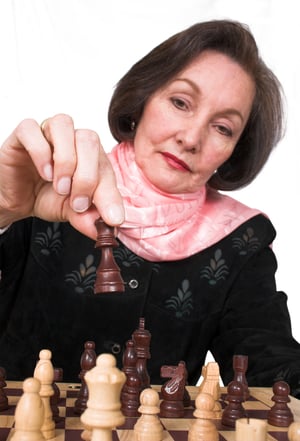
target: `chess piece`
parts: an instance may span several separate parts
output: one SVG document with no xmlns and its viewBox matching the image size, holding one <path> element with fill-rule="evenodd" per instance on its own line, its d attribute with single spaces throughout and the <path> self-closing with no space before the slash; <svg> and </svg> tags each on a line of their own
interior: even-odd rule
<svg viewBox="0 0 300 441">
<path fill-rule="evenodd" d="M 282 427 L 288 427 L 294 420 L 293 414 L 289 407 L 287 403 L 290 402 L 289 394 L 290 392 L 290 388 L 288 384 L 284 381 L 277 381 L 273 386 L 273 390 L 274 396 L 273 394 L 272 400 L 275 404 L 271 408 L 268 413 L 268 423 L 275 426 Z"/>
<path fill-rule="evenodd" d="M 84 425 L 92 434 L 91 441 L 112 441 L 112 429 L 125 423 L 125 418 L 121 411 L 121 403 L 120 398 L 121 390 L 125 382 L 126 378 L 125 374 L 116 367 L 116 358 L 111 354 L 103 353 L 97 357 L 96 366 L 90 370 L 85 375 L 85 379 L 87 384 L 89 397 L 87 403 L 87 407 L 81 416 L 81 420 Z"/>
<path fill-rule="evenodd" d="M 52 386 L 54 379 L 54 369 L 51 360 L 52 354 L 50 350 L 45 349 L 40 351 L 39 356 L 39 360 L 36 365 L 34 372 L 34 377 L 40 381 L 41 386 L 40 390 L 40 394 L 42 401 L 44 405 L 44 421 L 41 429 L 45 439 L 50 439 L 55 437 L 55 421 L 54 423 L 50 402 L 50 397 L 55 393 Z"/>
<path fill-rule="evenodd" d="M 27 378 L 23 383 L 23 393 L 17 404 L 15 412 L 15 422 L 13 434 L 10 440 L 13 441 L 44 441 L 45 439 L 41 430 L 44 418 L 44 405 L 40 396 L 40 389 L 41 385 L 39 380 L 35 378 Z"/>
<path fill-rule="evenodd" d="M 59 414 L 59 409 L 58 405 L 60 397 L 60 390 L 56 382 L 60 381 L 60 383 L 63 379 L 63 372 L 62 368 L 54 368 L 54 377 L 52 385 L 53 390 L 53 394 L 50 398 L 50 404 L 53 418 L 55 422 L 57 422 L 61 421 L 61 418 Z"/>
<path fill-rule="evenodd" d="M 203 379 L 199 387 L 199 393 L 203 392 L 208 393 L 213 397 L 215 401 L 214 409 L 214 419 L 220 419 L 222 415 L 222 407 L 220 401 L 219 402 L 220 396 L 220 382 L 219 380 L 220 376 L 219 367 L 218 363 L 214 362 L 208 362 L 207 365 L 202 367 L 202 373 Z"/>
<path fill-rule="evenodd" d="M 85 377 L 86 372 L 93 368 L 96 364 L 97 355 L 95 351 L 95 343 L 92 341 L 87 341 L 84 345 L 84 350 L 81 357 L 80 362 L 81 370 L 79 376 L 81 383 L 80 389 L 76 400 L 74 404 L 74 413 L 80 415 L 86 409 L 88 397 L 88 389 L 86 384 Z"/>
<path fill-rule="evenodd" d="M 140 402 L 141 384 L 141 380 L 136 367 L 137 361 L 137 356 L 133 341 L 129 339 L 126 344 L 126 348 L 123 355 L 123 367 L 122 369 L 126 376 L 126 381 L 122 389 L 121 396 L 121 401 L 122 405 L 121 407 L 122 413 L 126 416 L 134 417 L 139 415 L 138 409 Z"/>
<path fill-rule="evenodd" d="M 246 355 L 235 355 L 234 354 L 233 359 L 234 380 L 242 383 L 244 387 L 244 401 L 246 401 L 249 399 L 250 395 L 248 384 L 246 376 L 246 372 L 248 368 L 248 356 Z"/>
<path fill-rule="evenodd" d="M 4 389 L 7 385 L 5 379 L 6 381 L 6 372 L 4 368 L 2 367 L 0 367 L 0 411 L 3 411 L 8 409 L 8 398 L 5 392 L 5 389 Z"/>
<path fill-rule="evenodd" d="M 292 423 L 291 423 L 288 429 L 288 441 L 300 441 L 300 422 L 296 421 Z"/>
<path fill-rule="evenodd" d="M 97 230 L 96 248 L 101 248 L 101 257 L 99 265 L 96 272 L 96 279 L 94 289 L 94 294 L 117 292 L 124 292 L 125 288 L 120 272 L 119 268 L 115 261 L 113 254 L 113 248 L 119 246 L 114 235 L 114 228 L 108 225 L 100 218 L 95 221 L 95 225 Z"/>
<path fill-rule="evenodd" d="M 225 425 L 231 427 L 235 427 L 235 423 L 237 419 L 246 417 L 246 413 L 244 408 L 242 404 L 244 400 L 244 389 L 242 383 L 233 380 L 228 384 L 226 400 L 229 402 L 223 411 L 221 421 Z"/>
<path fill-rule="evenodd" d="M 186 380 L 186 369 L 185 364 L 182 360 L 177 366 L 168 366 L 166 365 L 161 367 L 161 377 L 166 378 L 171 378 L 161 387 L 161 396 L 162 400 L 160 404 L 160 416 L 167 418 L 182 418 L 184 415 L 184 395 Z"/>
<path fill-rule="evenodd" d="M 188 435 L 188 441 L 219 441 L 219 435 L 215 424 L 210 420 L 214 419 L 214 410 L 215 401 L 211 394 L 202 392 L 197 395 L 195 402 L 195 410 L 193 414 L 196 418 L 192 423 Z"/>
<path fill-rule="evenodd" d="M 158 392 L 150 388 L 148 388 L 143 390 L 140 396 L 140 402 L 141 404 L 138 410 L 141 414 L 134 427 L 134 441 L 163 441 L 163 427 L 158 416 L 159 410 L 159 397 Z"/>
<path fill-rule="evenodd" d="M 141 382 L 141 389 L 150 388 L 150 377 L 147 368 L 147 360 L 151 358 L 150 351 L 150 347 L 151 335 L 149 331 L 145 329 L 145 319 L 140 317 L 138 330 L 137 328 L 132 335 L 132 339 L 134 343 L 137 355 L 137 370 L 140 376 Z"/>
</svg>

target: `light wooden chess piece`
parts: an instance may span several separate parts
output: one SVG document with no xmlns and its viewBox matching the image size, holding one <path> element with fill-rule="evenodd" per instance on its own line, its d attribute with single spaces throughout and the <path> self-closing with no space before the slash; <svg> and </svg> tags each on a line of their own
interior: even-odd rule
<svg viewBox="0 0 300 441">
<path fill-rule="evenodd" d="M 215 401 L 214 410 L 214 419 L 221 419 L 222 413 L 222 407 L 219 401 L 220 397 L 220 372 L 218 363 L 214 362 L 208 362 L 202 369 L 202 373 L 203 379 L 199 387 L 199 393 L 208 393 L 212 395 Z"/>
<path fill-rule="evenodd" d="M 213 411 L 215 402 L 214 398 L 210 394 L 202 392 L 196 398 L 195 403 L 196 409 L 193 414 L 196 418 L 192 423 L 188 435 L 188 441 L 219 441 L 219 435 L 217 429 L 215 425 L 210 419 L 214 419 L 214 413 Z"/>
<path fill-rule="evenodd" d="M 87 407 L 81 416 L 81 420 L 87 430 L 83 432 L 82 436 L 87 437 L 90 430 L 92 432 L 91 441 L 112 441 L 112 430 L 118 426 L 124 424 L 125 418 L 121 411 L 121 402 L 120 397 L 121 391 L 126 379 L 126 375 L 116 367 L 116 360 L 113 355 L 104 353 L 98 356 L 96 362 L 96 366 L 90 370 L 85 375 L 85 379 L 88 389 L 88 396 Z"/>
<path fill-rule="evenodd" d="M 44 416 L 44 421 L 41 429 L 45 439 L 50 439 L 55 437 L 55 424 L 51 408 L 50 399 L 54 392 L 52 384 L 54 380 L 54 369 L 51 360 L 52 354 L 50 350 L 44 349 L 39 352 L 39 360 L 36 365 L 34 372 L 34 377 L 40 381 L 41 385 L 40 394 L 44 407 L 45 411 Z"/>
<path fill-rule="evenodd" d="M 41 429 L 44 417 L 44 406 L 39 393 L 41 385 L 39 380 L 35 378 L 27 378 L 23 383 L 23 393 L 17 404 L 15 412 L 15 422 L 13 434 L 10 440 L 13 441 L 44 441 L 45 439 L 42 433 Z"/>
<path fill-rule="evenodd" d="M 291 441 L 300 441 L 300 422 L 292 422 L 289 427 L 288 430 L 288 440 Z"/>
<path fill-rule="evenodd" d="M 163 440 L 163 427 L 158 416 L 160 410 L 159 405 L 159 396 L 158 392 L 150 388 L 146 388 L 148 389 L 144 389 L 140 395 L 140 401 L 141 405 L 138 409 L 141 415 L 136 423 L 134 427 L 134 441 L 159 441 Z"/>
</svg>

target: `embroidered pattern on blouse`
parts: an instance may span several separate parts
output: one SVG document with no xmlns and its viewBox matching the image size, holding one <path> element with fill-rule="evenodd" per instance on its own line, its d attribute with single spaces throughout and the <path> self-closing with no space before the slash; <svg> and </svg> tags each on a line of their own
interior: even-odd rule
<svg viewBox="0 0 300 441">
<path fill-rule="evenodd" d="M 165 302 L 166 309 L 170 309 L 175 311 L 175 316 L 179 318 L 190 315 L 193 308 L 193 304 L 192 293 L 190 290 L 190 284 L 189 280 L 185 279 L 181 283 L 181 288 L 178 288 L 176 295 L 172 296 L 167 300 Z"/>
<path fill-rule="evenodd" d="M 62 248 L 61 233 L 59 229 L 60 223 L 56 222 L 46 228 L 46 232 L 38 232 L 34 240 L 41 248 L 40 253 L 48 257 L 52 252 L 58 255 Z"/>
<path fill-rule="evenodd" d="M 245 233 L 240 237 L 233 237 L 232 242 L 233 240 L 233 248 L 237 248 L 239 251 L 239 255 L 247 255 L 248 253 L 249 252 L 254 251 L 259 248 L 260 243 L 258 237 L 254 236 L 254 232 L 253 228 L 249 227 L 250 228 L 247 228 Z"/>
<path fill-rule="evenodd" d="M 142 258 L 141 258 L 130 251 L 129 249 L 125 248 L 118 247 L 113 250 L 114 255 L 117 260 L 121 262 L 122 266 L 129 268 L 129 267 L 134 266 L 140 267 L 141 266 Z"/>
<path fill-rule="evenodd" d="M 208 280 L 209 285 L 215 285 L 221 280 L 225 280 L 229 273 L 229 269 L 225 262 L 225 260 L 222 256 L 222 249 L 217 249 L 214 254 L 214 258 L 210 258 L 210 264 L 204 267 L 200 272 L 200 277 Z"/>
<path fill-rule="evenodd" d="M 84 263 L 80 263 L 79 270 L 74 270 L 70 273 L 65 275 L 65 281 L 74 285 L 75 287 L 75 292 L 79 293 L 88 292 L 90 289 L 93 293 L 96 274 L 96 267 L 94 264 L 94 255 L 89 254 L 86 258 Z"/>
</svg>

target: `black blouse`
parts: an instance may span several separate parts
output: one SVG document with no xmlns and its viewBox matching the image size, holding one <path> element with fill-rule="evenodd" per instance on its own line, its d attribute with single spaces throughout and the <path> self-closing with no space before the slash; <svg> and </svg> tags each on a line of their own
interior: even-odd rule
<svg viewBox="0 0 300 441">
<path fill-rule="evenodd" d="M 138 326 L 140 316 L 144 317 L 146 326 L 152 335 L 148 368 L 152 385 L 166 381 L 160 377 L 160 367 L 164 364 L 175 365 L 181 360 L 185 361 L 188 369 L 188 383 L 195 384 L 200 376 L 207 352 L 211 352 L 218 363 L 224 385 L 233 379 L 232 360 L 234 354 L 246 354 L 249 358 L 247 377 L 249 386 L 272 386 L 276 380 L 283 379 L 289 383 L 293 394 L 297 396 L 300 377 L 300 345 L 293 338 L 285 293 L 276 291 L 275 276 L 277 265 L 271 246 L 276 234 L 271 222 L 262 215 L 257 215 L 246 222 L 221 241 L 198 253 L 180 261 L 154 263 L 137 256 L 121 243 L 114 251 L 115 258 L 121 270 L 126 288 L 125 293 L 94 294 L 95 273 L 101 256 L 93 241 L 82 235 L 67 223 L 50 223 L 34 218 L 16 222 L 0 238 L 0 364 L 7 371 L 7 379 L 21 380 L 32 375 L 40 349 L 51 349 L 53 366 L 64 368 L 64 381 L 79 381 L 80 359 L 85 341 L 95 341 L 96 353 L 111 352 L 116 356 L 119 367 L 122 367 L 122 353 L 127 341 Z"/>
</svg>

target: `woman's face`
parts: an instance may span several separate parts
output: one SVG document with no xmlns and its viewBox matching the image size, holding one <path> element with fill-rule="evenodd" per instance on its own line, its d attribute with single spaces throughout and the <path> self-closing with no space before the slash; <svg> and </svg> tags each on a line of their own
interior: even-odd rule
<svg viewBox="0 0 300 441">
<path fill-rule="evenodd" d="M 149 181 L 162 191 L 170 193 L 184 193 L 195 192 L 207 182 L 216 169 L 230 157 L 245 126 L 250 113 L 255 93 L 255 84 L 251 77 L 245 72 L 241 66 L 224 54 L 213 51 L 205 51 L 166 85 L 157 91 L 149 98 L 137 128 L 134 143 L 136 159 L 137 163 Z"/>
</svg>

